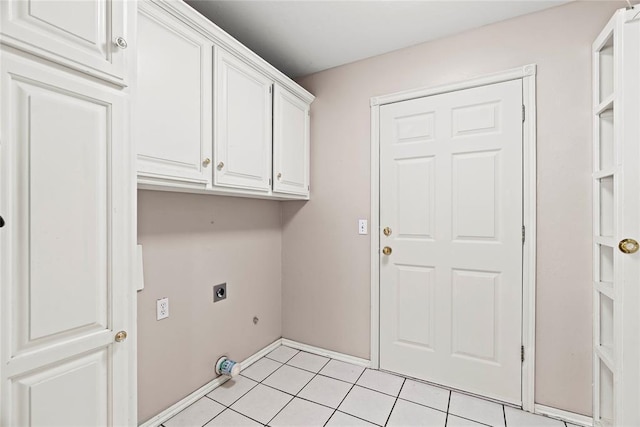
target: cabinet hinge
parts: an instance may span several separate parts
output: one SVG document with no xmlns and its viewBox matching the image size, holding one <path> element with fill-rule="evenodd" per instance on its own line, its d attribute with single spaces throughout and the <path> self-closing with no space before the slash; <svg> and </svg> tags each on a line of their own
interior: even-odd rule
<svg viewBox="0 0 640 427">
<path fill-rule="evenodd" d="M 522 227 L 522 241 L 523 245 L 525 243 L 525 239 L 526 231 L 524 224 Z"/>
<path fill-rule="evenodd" d="M 272 184 L 272 180 L 270 177 L 269 182 L 270 187 Z"/>
<path fill-rule="evenodd" d="M 525 358 L 525 348 L 522 344 L 521 349 L 521 362 L 524 362 Z"/>
<path fill-rule="evenodd" d="M 525 105 L 522 105 L 522 121 L 524 124 L 526 115 L 525 110 Z"/>
</svg>

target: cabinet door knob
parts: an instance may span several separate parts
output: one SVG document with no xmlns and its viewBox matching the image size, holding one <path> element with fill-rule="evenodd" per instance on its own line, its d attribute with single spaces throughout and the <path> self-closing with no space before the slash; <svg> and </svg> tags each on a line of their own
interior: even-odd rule
<svg viewBox="0 0 640 427">
<path fill-rule="evenodd" d="M 203 161 L 203 165 L 206 167 L 211 163 L 211 159 L 209 158 L 205 158 Z"/>
<path fill-rule="evenodd" d="M 630 238 L 627 238 L 620 241 L 618 246 L 620 251 L 627 254 L 632 254 L 638 251 L 640 247 L 639 243 L 635 240 Z"/>
<path fill-rule="evenodd" d="M 118 47 L 122 49 L 126 49 L 128 47 L 128 43 L 126 41 L 123 37 L 117 37 L 115 40 L 114 44 Z"/>
<path fill-rule="evenodd" d="M 282 175 L 282 173 L 278 173 L 277 175 L 277 179 L 281 179 Z"/>
<path fill-rule="evenodd" d="M 382 252 L 383 254 L 388 256 L 389 255 L 392 253 L 392 248 L 388 246 L 385 246 L 382 250 Z"/>
<path fill-rule="evenodd" d="M 127 332 L 125 331 L 119 331 L 115 336 L 115 341 L 118 342 L 123 342 L 127 337 Z"/>
<path fill-rule="evenodd" d="M 224 168 L 224 162 L 219 162 L 219 164 L 217 166 L 218 169 L 221 170 Z"/>
</svg>

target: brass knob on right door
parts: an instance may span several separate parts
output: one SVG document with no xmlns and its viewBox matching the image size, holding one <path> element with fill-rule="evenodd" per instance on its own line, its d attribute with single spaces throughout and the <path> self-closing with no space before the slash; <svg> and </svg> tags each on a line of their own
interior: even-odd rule
<svg viewBox="0 0 640 427">
<path fill-rule="evenodd" d="M 382 250 L 382 252 L 383 254 L 388 256 L 389 255 L 392 253 L 392 248 L 388 246 L 385 246 Z"/>
<path fill-rule="evenodd" d="M 637 252 L 640 247 L 639 243 L 635 240 L 633 239 L 627 238 L 620 241 L 618 246 L 620 251 L 627 254 L 631 254 Z"/>
</svg>

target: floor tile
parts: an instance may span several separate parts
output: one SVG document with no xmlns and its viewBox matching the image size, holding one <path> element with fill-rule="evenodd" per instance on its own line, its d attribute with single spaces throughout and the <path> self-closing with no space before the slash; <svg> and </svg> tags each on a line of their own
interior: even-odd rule
<svg viewBox="0 0 640 427">
<path fill-rule="evenodd" d="M 564 422 L 550 418 L 530 413 L 517 409 L 511 407 L 505 406 L 505 412 L 506 422 L 508 427 L 541 427 L 546 426 L 553 427 L 555 426 L 560 427 L 564 427 Z"/>
<path fill-rule="evenodd" d="M 207 423 L 204 427 L 247 427 L 262 426 L 261 424 L 242 415 L 229 409 L 227 409 L 214 418 L 211 422 Z"/>
<path fill-rule="evenodd" d="M 387 426 L 391 427 L 412 426 L 430 426 L 445 427 L 446 413 L 414 403 L 402 400 L 397 400 L 391 413 Z"/>
<path fill-rule="evenodd" d="M 273 387 L 285 392 L 296 395 L 314 376 L 314 373 L 285 365 L 281 367 L 263 381 L 263 384 Z"/>
<path fill-rule="evenodd" d="M 388 394 L 395 396 L 397 396 L 401 388 L 404 381 L 404 378 L 387 373 L 375 370 L 367 369 L 359 378 L 356 384 Z"/>
<path fill-rule="evenodd" d="M 330 360 L 328 364 L 324 366 L 320 372 L 320 374 L 348 382 L 355 383 L 364 370 L 364 367 L 336 360 Z"/>
<path fill-rule="evenodd" d="M 317 376 L 312 379 L 310 383 L 305 386 L 299 394 L 299 397 L 313 401 L 336 409 L 340 403 L 348 393 L 352 386 L 351 384 L 327 377 Z"/>
<path fill-rule="evenodd" d="M 452 391 L 448 413 L 493 426 L 505 426 L 503 409 L 502 405 L 496 403 L 459 393 L 453 392 Z"/>
<path fill-rule="evenodd" d="M 310 427 L 322 427 L 332 415 L 333 411 L 332 409 L 304 400 L 295 397 L 268 425 L 272 427 L 297 427 L 301 426 Z"/>
<path fill-rule="evenodd" d="M 370 423 L 366 421 L 338 411 L 336 411 L 327 423 L 326 426 L 329 427 L 375 427 L 375 424 Z"/>
<path fill-rule="evenodd" d="M 248 378 L 242 376 L 238 376 L 227 381 L 223 384 L 212 391 L 207 396 L 216 401 L 226 406 L 230 406 L 237 400 L 258 384 L 258 383 Z"/>
<path fill-rule="evenodd" d="M 250 378 L 256 381 L 260 382 L 272 373 L 282 365 L 281 363 L 266 358 L 262 358 L 246 369 L 242 370 L 242 375 L 246 377 Z"/>
<path fill-rule="evenodd" d="M 289 365 L 310 371 L 318 373 L 329 360 L 329 359 L 325 357 L 320 356 L 304 352 L 301 351 L 297 354 L 290 360 L 286 363 Z"/>
<path fill-rule="evenodd" d="M 345 399 L 339 407 L 340 411 L 356 416 L 379 425 L 384 425 L 392 409 L 395 399 L 391 396 L 367 389 L 357 386 L 355 386 L 349 393 Z"/>
<path fill-rule="evenodd" d="M 478 423 L 474 421 L 469 420 L 449 414 L 447 418 L 447 422 L 446 427 L 478 427 L 486 425 L 484 424 Z"/>
<path fill-rule="evenodd" d="M 407 379 L 402 387 L 400 398 L 441 410 L 446 412 L 448 407 L 450 391 L 445 389 L 416 381 Z"/>
<path fill-rule="evenodd" d="M 286 346 L 280 346 L 266 355 L 266 357 L 277 361 L 283 363 L 285 363 L 289 360 L 300 351 Z"/>
<path fill-rule="evenodd" d="M 166 427 L 201 427 L 225 409 L 223 406 L 205 397 L 203 397 L 167 421 L 162 424 Z"/>
<path fill-rule="evenodd" d="M 290 395 L 263 385 L 259 384 L 231 406 L 232 409 L 264 424 L 268 423 L 292 398 Z"/>
</svg>

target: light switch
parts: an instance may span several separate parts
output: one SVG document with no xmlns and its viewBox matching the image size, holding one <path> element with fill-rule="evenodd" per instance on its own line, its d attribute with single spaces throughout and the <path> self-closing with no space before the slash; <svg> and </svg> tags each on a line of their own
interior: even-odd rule
<svg viewBox="0 0 640 427">
<path fill-rule="evenodd" d="M 359 219 L 358 224 L 358 231 L 360 235 L 364 235 L 368 234 L 368 221 L 365 219 Z"/>
</svg>

